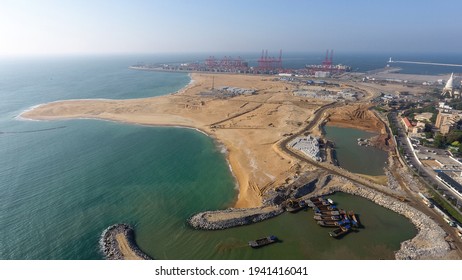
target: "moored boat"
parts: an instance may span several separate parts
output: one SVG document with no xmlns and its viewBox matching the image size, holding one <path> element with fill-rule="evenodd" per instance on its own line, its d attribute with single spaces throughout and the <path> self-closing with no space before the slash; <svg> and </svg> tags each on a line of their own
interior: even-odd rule
<svg viewBox="0 0 462 280">
<path fill-rule="evenodd" d="M 321 197 L 313 197 L 309 199 L 311 200 L 309 201 L 312 201 L 314 203 L 318 201 L 325 201 L 325 199 Z"/>
<path fill-rule="evenodd" d="M 320 205 L 316 207 L 320 210 L 335 210 L 338 208 L 334 205 Z"/>
<path fill-rule="evenodd" d="M 291 200 L 290 200 L 285 207 L 288 212 L 294 213 L 306 208 L 308 206 L 306 202 L 302 200 L 301 201 Z"/>
<path fill-rule="evenodd" d="M 316 212 L 315 210 L 315 215 L 319 216 L 322 215 L 340 215 L 340 212 L 338 211 L 323 211 L 317 210 Z"/>
<path fill-rule="evenodd" d="M 313 204 L 319 207 L 320 206 L 327 206 L 332 205 L 327 201 L 315 201 L 317 202 L 313 202 Z"/>
<path fill-rule="evenodd" d="M 325 216 L 327 215 L 316 215 L 315 214 L 314 219 L 320 221 L 324 220 L 331 221 L 337 221 L 341 220 L 340 216 L 338 216 L 332 215 L 334 216 L 329 215 Z"/>
<path fill-rule="evenodd" d="M 340 221 L 333 221 L 323 220 L 321 221 L 317 221 L 317 224 L 323 227 L 337 227 L 341 226 L 341 225 Z"/>
<path fill-rule="evenodd" d="M 349 219 L 354 227 L 360 227 L 360 223 L 359 220 L 353 211 L 349 211 L 347 215 Z"/>
<path fill-rule="evenodd" d="M 341 226 L 337 229 L 333 230 L 334 231 L 329 232 L 329 234 L 331 237 L 338 238 L 349 232 L 351 228 L 350 225 L 344 225 L 346 226 Z"/>
</svg>

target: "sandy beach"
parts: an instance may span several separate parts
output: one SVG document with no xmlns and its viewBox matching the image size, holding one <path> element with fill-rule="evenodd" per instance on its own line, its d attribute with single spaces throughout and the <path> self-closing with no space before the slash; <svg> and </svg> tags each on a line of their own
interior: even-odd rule
<svg viewBox="0 0 462 280">
<path fill-rule="evenodd" d="M 244 208 L 261 206 L 261 194 L 268 188 L 277 186 L 293 175 L 293 169 L 298 161 L 278 151 L 276 143 L 290 133 L 295 133 L 305 126 L 313 111 L 327 103 L 323 101 L 292 96 L 292 85 L 272 77 L 241 75 L 190 74 L 193 82 L 175 94 L 150 98 L 122 100 L 76 100 L 60 101 L 41 105 L 23 113 L 20 117 L 37 120 L 52 120 L 82 118 L 99 119 L 138 124 L 160 126 L 175 126 L 195 128 L 208 134 L 226 147 L 228 161 L 239 185 L 239 194 L 234 207 Z M 213 79 L 215 89 L 226 86 L 255 90 L 257 94 L 222 98 L 210 93 Z"/>
</svg>

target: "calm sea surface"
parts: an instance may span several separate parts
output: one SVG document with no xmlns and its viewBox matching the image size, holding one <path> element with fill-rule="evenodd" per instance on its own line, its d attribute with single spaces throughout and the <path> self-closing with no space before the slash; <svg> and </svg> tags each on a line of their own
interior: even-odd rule
<svg viewBox="0 0 462 280">
<path fill-rule="evenodd" d="M 357 138 L 367 139 L 376 135 L 372 133 L 356 129 L 348 128 L 344 128 L 333 126 L 325 126 L 324 128 L 327 138 L 335 143 L 335 148 L 336 156 L 340 166 L 352 172 L 375 176 L 380 175 L 384 175 L 384 169 L 388 157 L 386 152 L 374 147 L 364 146 L 357 145 Z"/>
<path fill-rule="evenodd" d="M 183 88 L 190 80 L 186 74 L 130 71 L 127 67 L 139 61 L 152 62 L 182 61 L 184 57 L 140 56 L 124 57 L 101 57 L 6 59 L 0 61 L 0 259 L 101 259 L 98 243 L 101 232 L 112 223 L 125 222 L 134 224 L 139 246 L 156 259 L 346 259 L 391 258 L 401 242 L 415 235 L 415 228 L 403 217 L 361 198 L 338 193 L 332 197 L 344 208 L 352 209 L 361 214 L 365 228 L 338 241 L 328 237 L 328 229 L 318 227 L 313 221 L 311 212 L 302 212 L 292 215 L 287 214 L 259 224 L 215 232 L 193 230 L 186 225 L 186 218 L 199 211 L 227 208 L 236 198 L 236 186 L 220 147 L 206 136 L 191 129 L 148 127 L 93 120 L 79 120 L 40 122 L 16 119 L 17 115 L 31 106 L 57 100 L 87 98 L 137 98 L 167 94 Z M 258 250 L 252 250 L 245 245 L 248 240 L 268 235 L 277 234 L 284 242 Z"/>
</svg>

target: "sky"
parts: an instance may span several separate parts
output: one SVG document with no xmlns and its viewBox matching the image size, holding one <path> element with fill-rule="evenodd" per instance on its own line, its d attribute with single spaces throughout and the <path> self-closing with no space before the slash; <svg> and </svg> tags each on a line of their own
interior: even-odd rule
<svg viewBox="0 0 462 280">
<path fill-rule="evenodd" d="M 267 0 L 113 0 L 0 0 L 0 55 L 123 54 L 138 53 L 259 52 L 263 49 L 288 52 L 313 52 L 331 49 L 341 52 L 361 52 L 376 53 L 385 52 L 462 53 L 461 19 L 462 1 L 458 0 L 407 0 L 367 1 L 343 0 L 315 1 L 287 0 L 283 1 Z"/>
</svg>

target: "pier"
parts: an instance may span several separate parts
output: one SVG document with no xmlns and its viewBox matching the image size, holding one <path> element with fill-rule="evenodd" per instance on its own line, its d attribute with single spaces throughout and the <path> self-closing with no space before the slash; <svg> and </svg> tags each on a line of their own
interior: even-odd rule
<svg viewBox="0 0 462 280">
<path fill-rule="evenodd" d="M 107 228 L 103 233 L 101 237 L 100 242 L 101 249 L 104 254 L 106 259 L 111 260 L 151 260 L 153 259 L 143 252 L 141 250 L 138 246 L 135 241 L 134 229 L 130 225 L 126 224 L 116 224 Z"/>
<path fill-rule="evenodd" d="M 388 62 L 389 63 L 399 63 L 410 64 L 427 65 L 440 66 L 457 67 L 462 67 L 462 65 L 458 64 L 439 63 L 427 62 L 409 61 L 394 61 L 390 58 Z"/>
</svg>

